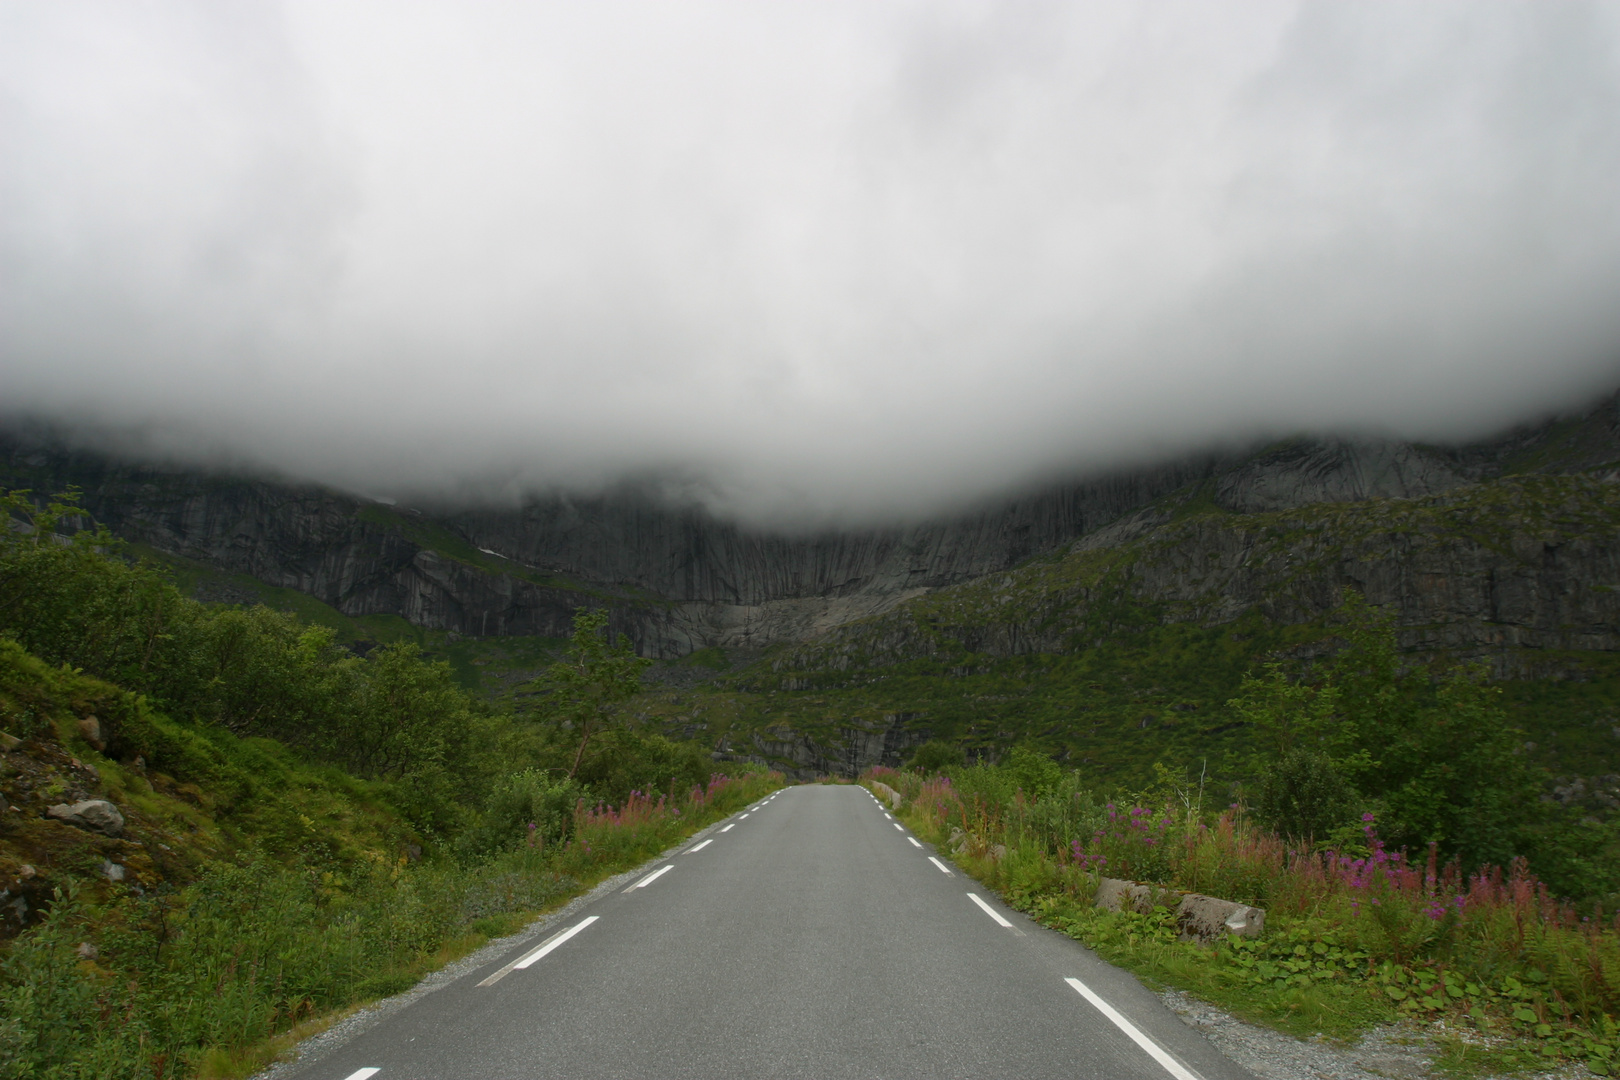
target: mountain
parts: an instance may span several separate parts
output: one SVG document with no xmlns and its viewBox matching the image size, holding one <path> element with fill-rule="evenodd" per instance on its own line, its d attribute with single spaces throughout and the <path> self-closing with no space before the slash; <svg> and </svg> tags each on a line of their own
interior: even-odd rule
<svg viewBox="0 0 1620 1080">
<path fill-rule="evenodd" d="M 1244 670 L 1269 655 L 1308 659 L 1330 637 L 1330 612 L 1350 586 L 1393 613 L 1403 646 L 1415 654 L 1483 659 L 1556 722 L 1566 757 L 1607 760 L 1608 746 L 1569 749 L 1607 735 L 1609 662 L 1620 656 L 1620 394 L 1584 412 L 1462 447 L 1425 446 L 1388 440 L 1298 437 L 1245 453 L 1213 454 L 1056 486 L 931 523 L 799 535 L 743 526 L 629 487 L 591 496 L 544 494 L 514 508 L 401 507 L 317 487 L 119 461 L 18 430 L 0 440 L 0 485 L 44 492 L 80 487 L 86 509 L 140 549 L 191 569 L 200 595 L 251 600 L 256 583 L 310 597 L 365 626 L 392 617 L 467 645 L 562 637 L 577 606 L 604 606 L 645 655 L 709 663 L 658 668 L 666 685 L 639 708 L 672 729 L 811 773 L 895 760 L 930 733 L 985 748 L 1031 737 L 1074 759 L 1140 765 L 1155 738 L 1185 756 L 1225 738 L 1214 716 Z M 1087 736 L 1122 724 L 1137 734 L 1109 751 Z M 1582 705 L 1578 686 L 1602 690 Z"/>
</svg>

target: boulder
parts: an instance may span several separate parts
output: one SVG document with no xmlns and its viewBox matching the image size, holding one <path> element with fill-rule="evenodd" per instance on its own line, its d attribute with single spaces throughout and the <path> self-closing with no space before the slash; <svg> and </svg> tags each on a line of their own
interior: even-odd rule
<svg viewBox="0 0 1620 1080">
<path fill-rule="evenodd" d="M 1125 880 L 1102 877 L 1100 881 L 1094 897 L 1094 906 L 1106 910 L 1120 910 L 1127 894 L 1133 887 L 1135 883 Z"/>
<path fill-rule="evenodd" d="M 1101 877 L 1094 899 L 1094 906 L 1108 910 L 1125 910 L 1145 914 L 1177 895 L 1171 889 L 1156 886 L 1139 884 L 1131 881 Z"/>
<path fill-rule="evenodd" d="M 1264 929 L 1265 910 L 1246 905 L 1198 894 L 1187 894 L 1182 900 L 1177 912 L 1177 925 L 1183 940 L 1209 942 L 1226 933 L 1241 937 L 1258 937 Z"/>
<path fill-rule="evenodd" d="M 98 718 L 92 715 L 83 718 L 78 721 L 78 729 L 83 738 L 94 748 L 98 750 L 106 749 L 102 736 L 102 730 Z"/>
<path fill-rule="evenodd" d="M 92 799 L 69 804 L 56 804 L 47 809 L 46 816 L 76 827 L 114 837 L 120 835 L 125 825 L 123 816 L 113 804 L 105 800 Z"/>
<path fill-rule="evenodd" d="M 898 812 L 901 807 L 903 799 L 899 792 L 880 782 L 873 781 L 871 785 L 876 794 L 890 802 L 891 811 Z"/>
</svg>

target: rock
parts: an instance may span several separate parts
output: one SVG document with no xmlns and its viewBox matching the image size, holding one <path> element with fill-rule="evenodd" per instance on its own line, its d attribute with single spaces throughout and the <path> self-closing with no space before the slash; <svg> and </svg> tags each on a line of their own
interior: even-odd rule
<svg viewBox="0 0 1620 1080">
<path fill-rule="evenodd" d="M 1100 881 L 1094 897 L 1094 907 L 1106 910 L 1120 910 L 1125 897 L 1135 883 L 1125 880 L 1102 877 Z"/>
<path fill-rule="evenodd" d="M 123 816 L 113 804 L 105 800 L 91 799 L 70 804 L 56 804 L 47 809 L 46 816 L 83 829 L 115 837 L 121 834 L 125 824 Z"/>
<path fill-rule="evenodd" d="M 0 730 L 0 747 L 9 752 L 21 745 L 21 740 L 14 736 Z"/>
<path fill-rule="evenodd" d="M 1182 898 L 1177 913 L 1177 926 L 1181 933 L 1182 940 L 1208 942 L 1228 933 L 1241 937 L 1258 937 L 1263 930 L 1265 913 L 1262 909 L 1198 894 L 1188 894 Z"/>
<path fill-rule="evenodd" d="M 75 953 L 83 960 L 94 960 L 98 958 L 99 954 L 99 950 L 94 944 L 87 942 L 79 943 Z"/>
<path fill-rule="evenodd" d="M 1094 906 L 1108 910 L 1125 910 L 1145 914 L 1150 912 L 1157 906 L 1164 905 L 1179 894 L 1164 887 L 1140 884 L 1122 879 L 1101 878 L 1094 900 Z"/>
<path fill-rule="evenodd" d="M 23 864 L 19 870 L 18 877 L 21 880 L 29 880 L 37 876 L 37 869 L 30 864 Z"/>
<path fill-rule="evenodd" d="M 876 794 L 890 802 L 891 811 L 898 812 L 901 807 L 903 800 L 902 796 L 892 788 L 880 782 L 873 781 L 872 786 Z"/>
<path fill-rule="evenodd" d="M 98 751 L 106 748 L 102 738 L 101 726 L 97 717 L 90 715 L 79 720 L 77 727 L 82 737 L 93 747 Z"/>
<path fill-rule="evenodd" d="M 103 860 L 100 869 L 101 874 L 111 882 L 123 881 L 126 876 L 126 867 L 108 860 Z"/>
</svg>

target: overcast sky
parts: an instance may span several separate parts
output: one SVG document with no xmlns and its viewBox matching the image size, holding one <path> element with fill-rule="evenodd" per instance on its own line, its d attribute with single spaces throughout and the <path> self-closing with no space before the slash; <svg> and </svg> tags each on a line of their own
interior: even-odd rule
<svg viewBox="0 0 1620 1080">
<path fill-rule="evenodd" d="M 287 3 L 0 1 L 0 407 L 147 453 L 269 467 L 375 494 L 499 497 L 554 483 L 588 486 L 635 474 L 689 486 L 721 510 L 784 521 L 923 513 L 1029 482 L 1271 432 L 1366 430 L 1433 439 L 1465 438 L 1620 386 L 1620 5 L 1567 3 L 849 2 Z"/>
</svg>

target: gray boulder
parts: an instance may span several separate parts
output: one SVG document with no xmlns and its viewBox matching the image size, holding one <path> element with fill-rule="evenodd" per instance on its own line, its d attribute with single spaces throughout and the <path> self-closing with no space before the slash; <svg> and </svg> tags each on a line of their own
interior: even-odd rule
<svg viewBox="0 0 1620 1080">
<path fill-rule="evenodd" d="M 1108 910 L 1125 910 L 1145 914 L 1150 912 L 1157 906 L 1165 904 L 1177 895 L 1172 890 L 1161 887 L 1139 884 L 1131 881 L 1104 877 L 1100 879 L 1094 898 L 1094 906 Z"/>
<path fill-rule="evenodd" d="M 1198 894 L 1187 894 L 1182 900 L 1177 912 L 1177 924 L 1183 940 L 1212 941 L 1223 934 L 1229 933 L 1239 937 L 1258 937 L 1264 929 L 1265 913 L 1262 909 Z"/>
<path fill-rule="evenodd" d="M 93 799 L 69 804 L 56 804 L 47 809 L 46 816 L 76 827 L 114 837 L 122 833 L 125 822 L 123 816 L 113 804 L 105 800 Z"/>
</svg>

